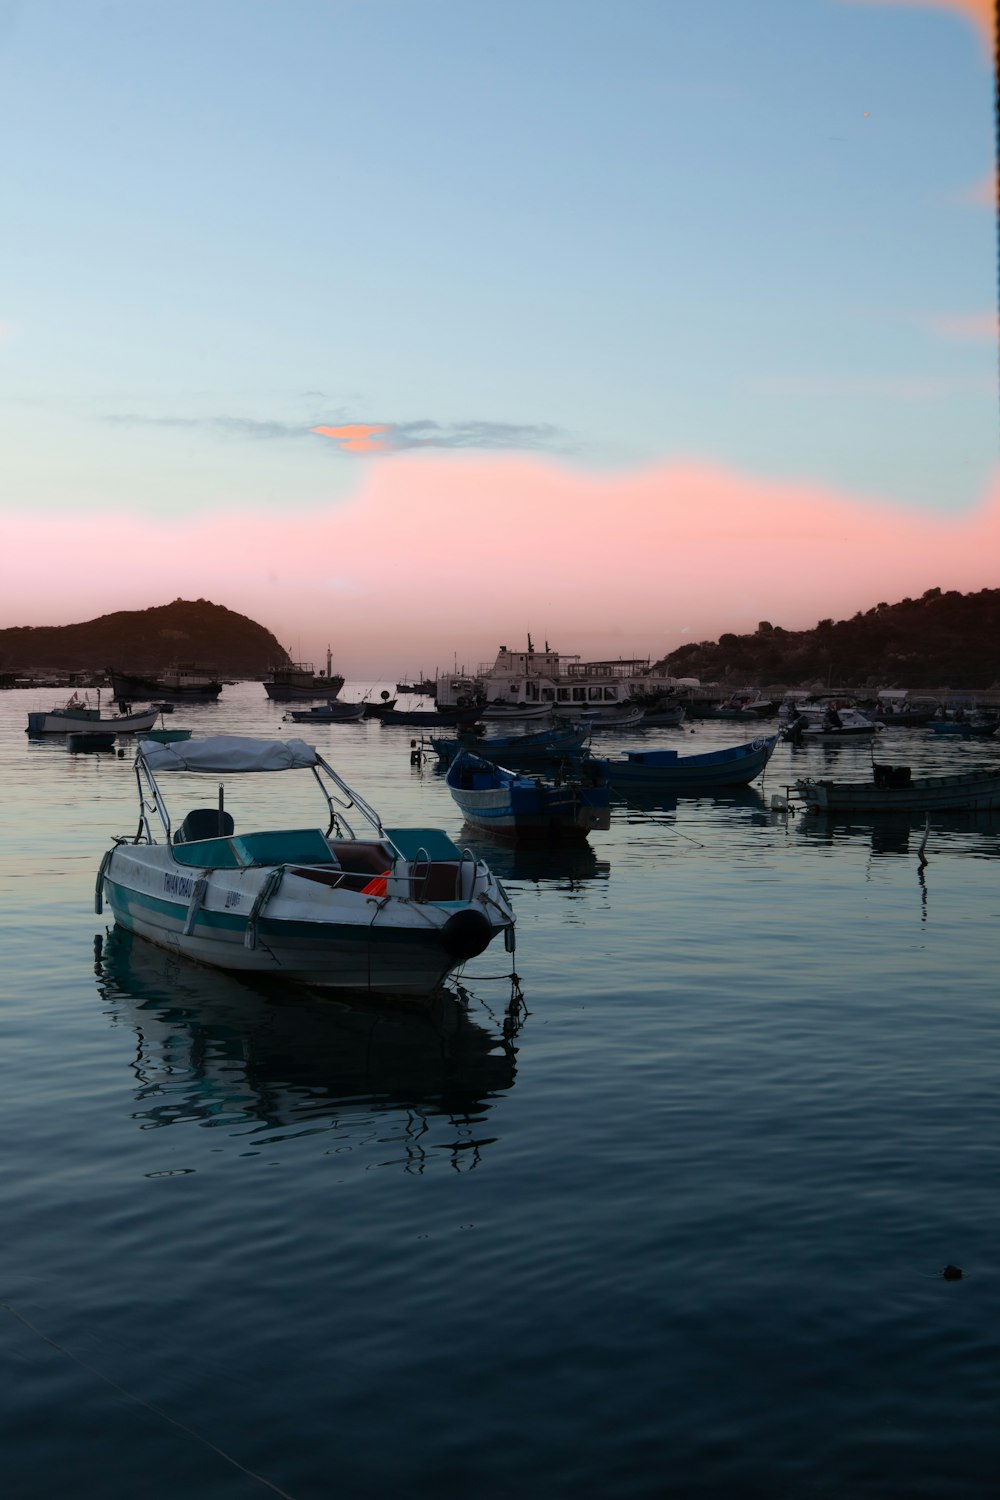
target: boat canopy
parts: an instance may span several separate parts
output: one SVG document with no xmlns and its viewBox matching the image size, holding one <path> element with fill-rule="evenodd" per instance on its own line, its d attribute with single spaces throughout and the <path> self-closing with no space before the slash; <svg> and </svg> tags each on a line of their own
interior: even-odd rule
<svg viewBox="0 0 1000 1500">
<path fill-rule="evenodd" d="M 301 739 L 269 740 L 242 736 L 218 735 L 177 743 L 159 743 L 149 740 L 140 740 L 139 751 L 148 769 L 155 773 L 166 771 L 188 771 L 215 774 L 302 769 L 314 768 L 318 762 L 317 751 Z"/>
</svg>

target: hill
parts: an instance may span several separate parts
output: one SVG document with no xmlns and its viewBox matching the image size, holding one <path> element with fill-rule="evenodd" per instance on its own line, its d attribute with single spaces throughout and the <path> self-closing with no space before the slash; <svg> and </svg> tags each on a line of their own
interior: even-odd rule
<svg viewBox="0 0 1000 1500">
<path fill-rule="evenodd" d="M 290 658 L 271 632 L 249 618 L 205 600 L 187 601 L 178 599 L 169 604 L 138 611 L 119 611 L 87 622 L 63 626 L 15 627 L 0 630 L 0 668 L 24 674 L 47 672 L 76 672 L 101 673 L 109 666 L 132 672 L 158 671 L 180 661 L 201 663 L 225 678 L 263 677 L 272 666 L 288 664 Z"/>
<path fill-rule="evenodd" d="M 820 620 L 812 630 L 790 631 L 764 620 L 751 635 L 722 634 L 718 641 L 685 644 L 662 659 L 661 666 L 675 676 L 742 685 L 747 683 L 805 685 L 818 682 L 860 687 L 936 688 L 987 688 L 1000 685 L 1000 589 L 987 589 L 968 594 L 931 588 L 918 599 L 906 598 L 893 605 L 883 602 L 844 621 Z"/>
</svg>

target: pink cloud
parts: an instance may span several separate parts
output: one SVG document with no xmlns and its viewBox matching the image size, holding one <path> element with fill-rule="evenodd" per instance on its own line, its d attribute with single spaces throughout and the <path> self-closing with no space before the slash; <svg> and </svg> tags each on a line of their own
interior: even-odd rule
<svg viewBox="0 0 1000 1500">
<path fill-rule="evenodd" d="M 355 423 L 336 426 L 319 426 L 309 429 L 315 434 L 329 438 L 336 442 L 342 451 L 354 453 L 368 453 L 386 450 L 386 443 L 379 440 L 381 435 L 388 434 L 389 428 L 383 425 Z"/>
<path fill-rule="evenodd" d="M 996 341 L 1000 332 L 1000 323 L 996 312 L 985 312 L 970 315 L 950 314 L 932 315 L 926 319 L 928 325 L 934 332 L 947 339 L 966 341 Z"/>
<path fill-rule="evenodd" d="M 762 617 L 794 629 L 938 586 L 966 590 L 996 585 L 1000 548 L 1000 488 L 971 515 L 943 518 L 837 492 L 819 485 L 752 478 L 693 461 L 627 474 L 586 474 L 529 456 L 450 458 L 400 455 L 392 463 L 367 464 L 351 499 L 320 510 L 218 513 L 181 524 L 112 514 L 61 518 L 26 516 L 6 521 L 0 572 L 1 624 L 58 624 L 184 597 L 210 599 L 261 621 L 285 644 L 319 657 L 329 639 L 344 671 L 366 677 L 492 658 L 498 645 L 532 635 L 584 656 L 662 654 L 689 638 L 715 638 L 721 631 L 753 629 Z"/>
<path fill-rule="evenodd" d="M 997 203 L 997 180 L 995 172 L 991 172 L 956 195 L 959 202 L 970 205 L 995 210 Z"/>
<path fill-rule="evenodd" d="M 994 0 L 848 0 L 848 3 L 874 5 L 893 5 L 910 8 L 929 8 L 947 11 L 962 16 L 973 24 L 979 32 L 990 54 L 994 45 L 995 9 Z"/>
</svg>

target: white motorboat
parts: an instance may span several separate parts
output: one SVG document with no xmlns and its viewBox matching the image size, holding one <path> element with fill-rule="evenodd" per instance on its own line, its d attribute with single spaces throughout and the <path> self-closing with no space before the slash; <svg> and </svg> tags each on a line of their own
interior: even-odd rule
<svg viewBox="0 0 1000 1500">
<path fill-rule="evenodd" d="M 118 837 L 104 856 L 97 879 L 96 910 L 106 899 L 119 925 L 177 953 L 220 968 L 282 978 L 318 987 L 426 997 L 453 971 L 501 934 L 513 952 L 514 915 L 505 891 L 487 865 L 434 828 L 385 828 L 377 814 L 310 745 L 299 739 L 276 741 L 237 736 L 215 736 L 172 745 L 140 740 L 135 763 L 140 819 L 137 835 Z M 305 772 L 323 797 L 325 826 L 237 827 L 224 802 L 229 779 L 262 772 Z M 157 780 L 165 774 L 222 777 L 216 805 L 195 805 L 175 829 Z M 346 816 L 356 811 L 366 826 L 357 834 Z M 247 783 L 240 782 L 241 808 Z"/>
<path fill-rule="evenodd" d="M 883 725 L 872 720 L 852 706 L 829 706 L 818 712 L 808 705 L 800 705 L 800 710 L 781 731 L 782 738 L 794 745 L 815 743 L 834 744 L 850 741 L 868 742 L 883 729 Z"/>
</svg>

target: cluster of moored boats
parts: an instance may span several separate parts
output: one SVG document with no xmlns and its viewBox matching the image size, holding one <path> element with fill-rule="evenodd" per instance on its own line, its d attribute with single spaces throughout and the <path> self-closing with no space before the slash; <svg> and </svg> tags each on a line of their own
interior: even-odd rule
<svg viewBox="0 0 1000 1500">
<path fill-rule="evenodd" d="M 71 749 L 96 748 L 125 735 L 134 739 L 139 833 L 117 837 L 101 862 L 96 891 L 97 910 L 106 902 L 121 926 L 178 953 L 221 968 L 285 978 L 327 988 L 422 996 L 500 936 L 513 953 L 515 916 L 509 899 L 491 866 L 436 827 L 387 827 L 366 800 L 307 741 L 226 735 L 197 736 L 164 723 L 172 704 L 161 700 L 135 711 L 125 701 L 110 715 L 75 697 L 58 709 L 29 714 L 29 735 L 66 734 Z M 897 724 L 951 734 L 999 733 L 988 713 L 909 715 L 902 703 L 890 704 L 881 720 L 836 698 L 797 699 L 780 706 L 751 698 L 727 714 L 752 728 L 740 743 L 691 753 L 654 742 L 604 754 L 594 748 L 607 734 L 683 725 L 686 707 L 638 669 L 617 676 L 601 663 L 547 678 L 527 656 L 500 650 L 493 701 L 482 702 L 481 680 L 472 702 L 439 693 L 436 709 L 400 710 L 386 692 L 378 703 L 343 704 L 336 696 L 328 659 L 320 702 L 290 710 L 287 720 L 318 727 L 375 720 L 429 731 L 426 740 L 411 739 L 411 760 L 435 754 L 451 797 L 468 827 L 508 840 L 571 846 L 610 826 L 613 798 L 640 794 L 669 799 L 743 789 L 763 775 L 780 741 L 796 747 L 853 740 L 870 744 Z M 795 801 L 813 812 L 875 814 L 1000 809 L 1000 766 L 915 778 L 908 767 L 874 759 L 869 776 L 843 781 L 804 776 L 793 779 L 780 803 Z M 321 798 L 322 817 L 301 827 L 237 827 L 225 797 L 230 777 L 281 771 L 310 779 Z M 159 783 L 209 777 L 219 785 L 214 800 L 198 799 L 175 821 Z M 554 672 L 559 659 L 546 648 L 541 667 Z"/>
</svg>

